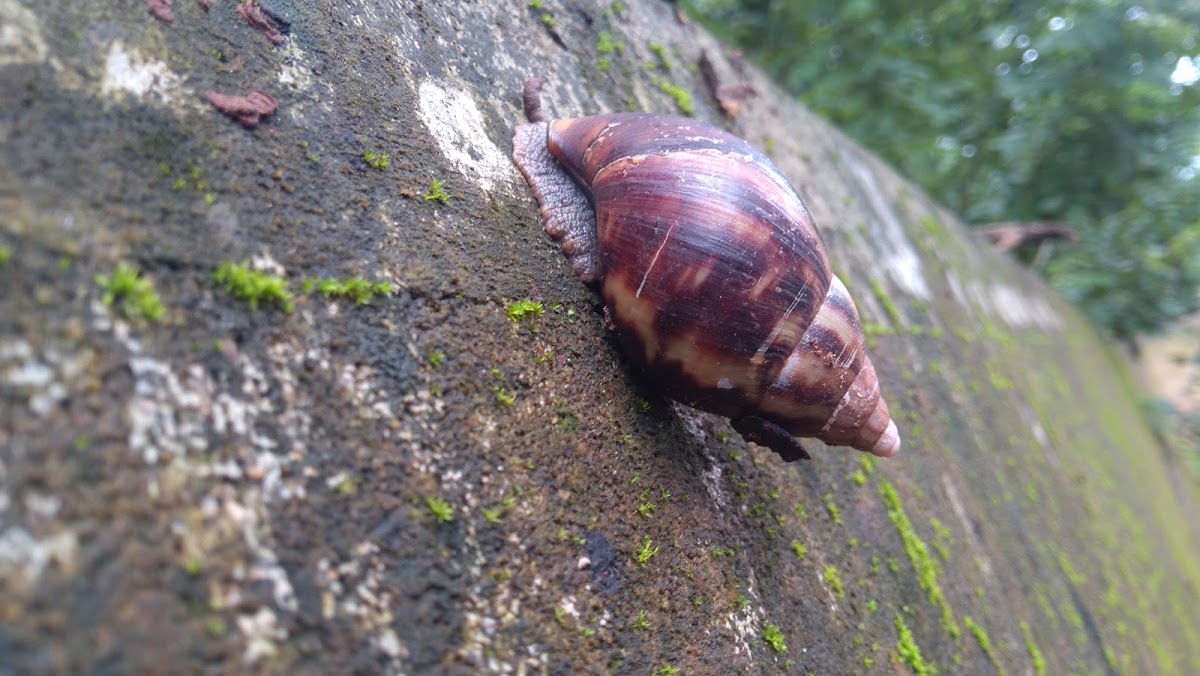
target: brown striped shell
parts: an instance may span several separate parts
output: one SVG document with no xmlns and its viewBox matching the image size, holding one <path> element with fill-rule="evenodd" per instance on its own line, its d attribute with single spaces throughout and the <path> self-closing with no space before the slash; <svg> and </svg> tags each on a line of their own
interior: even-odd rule
<svg viewBox="0 0 1200 676">
<path fill-rule="evenodd" d="M 832 273 L 814 221 L 786 179 L 763 154 L 727 132 L 687 118 L 647 114 L 608 114 L 553 121 L 542 120 L 537 96 L 540 83 L 527 84 L 526 111 L 531 123 L 516 127 L 513 156 L 536 196 L 549 234 L 560 241 L 577 274 L 586 282 L 600 282 L 608 313 L 626 355 L 652 386 L 679 402 L 731 418 L 734 428 L 749 440 L 771 447 L 787 460 L 807 456 L 794 437 L 816 437 L 832 445 L 848 445 L 883 457 L 897 453 L 901 440 L 881 396 L 874 367 L 866 353 L 859 315 L 843 283 Z"/>
</svg>

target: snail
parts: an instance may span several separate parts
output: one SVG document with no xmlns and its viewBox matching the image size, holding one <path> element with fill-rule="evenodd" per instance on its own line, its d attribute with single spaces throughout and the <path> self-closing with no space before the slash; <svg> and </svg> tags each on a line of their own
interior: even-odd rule
<svg viewBox="0 0 1200 676">
<path fill-rule="evenodd" d="M 900 436 L 881 395 L 875 368 L 867 355 L 859 315 L 845 286 L 832 272 L 814 222 L 790 184 L 766 156 L 732 134 L 692 119 L 668 115 L 623 112 L 549 121 L 540 107 L 541 79 L 533 78 L 525 84 L 524 107 L 528 123 L 515 127 L 513 158 L 535 194 L 548 235 L 559 241 L 576 274 L 587 284 L 599 283 L 606 314 L 627 359 L 664 395 L 692 407 L 725 416 L 745 439 L 770 448 L 787 461 L 810 457 L 796 437 L 816 437 L 831 445 L 847 445 L 885 458 L 899 452 Z"/>
</svg>

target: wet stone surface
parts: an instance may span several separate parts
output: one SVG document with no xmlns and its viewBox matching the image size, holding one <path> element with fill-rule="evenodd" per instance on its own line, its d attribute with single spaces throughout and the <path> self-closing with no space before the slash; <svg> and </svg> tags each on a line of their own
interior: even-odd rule
<svg viewBox="0 0 1200 676">
<path fill-rule="evenodd" d="M 1119 363 L 1063 301 L 967 236 L 960 225 L 885 166 L 748 72 L 754 90 L 729 128 L 767 151 L 804 197 L 864 320 L 882 385 L 906 441 L 901 456 L 885 461 L 807 441 L 814 460 L 791 464 L 739 439 L 727 422 L 657 397 L 620 356 L 596 294 L 578 282 L 542 224 L 508 153 L 525 78 L 545 76 L 547 112 L 558 117 L 625 108 L 678 113 L 687 92 L 696 117 L 720 123 L 717 103 L 692 65 L 720 48 L 694 24 L 679 25 L 670 3 L 354 2 L 262 3 L 283 37 L 277 46 L 227 3 L 174 2 L 169 25 L 140 3 L 0 2 L 0 434 L 0 662 L 15 673 L 248 672 L 532 673 L 883 672 L 935 666 L 940 670 L 1187 672 L 1199 671 L 1196 548 L 1172 486 Z M 260 91 L 279 106 L 250 130 L 211 107 L 204 93 Z M 241 296 L 216 280 L 219 268 L 246 263 Z M 354 278 L 380 286 L 362 304 L 346 289 Z M 542 302 L 542 312 L 509 318 L 515 301 Z"/>
</svg>

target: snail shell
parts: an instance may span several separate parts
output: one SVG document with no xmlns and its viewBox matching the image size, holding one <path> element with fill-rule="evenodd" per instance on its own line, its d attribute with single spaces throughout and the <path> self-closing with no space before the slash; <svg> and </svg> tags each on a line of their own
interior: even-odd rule
<svg viewBox="0 0 1200 676">
<path fill-rule="evenodd" d="M 607 310 L 624 353 L 652 386 L 679 402 L 728 417 L 742 437 L 776 450 L 786 461 L 808 456 L 794 437 L 816 437 L 832 445 L 847 445 L 884 457 L 898 452 L 901 438 L 881 396 L 875 369 L 866 352 L 859 316 L 846 288 L 832 272 L 814 222 L 794 190 L 769 159 L 736 136 L 694 120 L 668 115 L 622 113 L 547 121 L 540 111 L 540 80 L 526 84 L 525 107 L 530 123 L 515 128 L 514 159 L 535 193 L 548 234 L 559 241 L 581 280 L 600 283 Z"/>
</svg>

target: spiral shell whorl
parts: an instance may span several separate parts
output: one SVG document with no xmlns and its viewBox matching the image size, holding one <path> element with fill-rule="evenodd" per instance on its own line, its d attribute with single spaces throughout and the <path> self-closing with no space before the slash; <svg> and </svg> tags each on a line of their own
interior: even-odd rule
<svg viewBox="0 0 1200 676">
<path fill-rule="evenodd" d="M 578 217 L 546 213 L 559 188 L 535 190 L 551 235 L 562 240 L 579 273 L 582 259 L 601 289 L 623 351 L 657 389 L 685 404 L 732 418 L 762 419 L 754 430 L 777 425 L 789 434 L 817 438 L 885 456 L 897 452 L 900 439 L 881 396 L 874 368 L 866 354 L 859 316 L 843 284 L 832 274 L 814 222 L 785 178 L 766 157 L 737 137 L 690 119 L 664 115 L 606 114 L 518 127 L 514 153 L 531 186 L 545 161 L 530 147 L 534 133 L 545 133 L 545 148 L 595 206 L 594 239 L 576 237 Z"/>
</svg>

